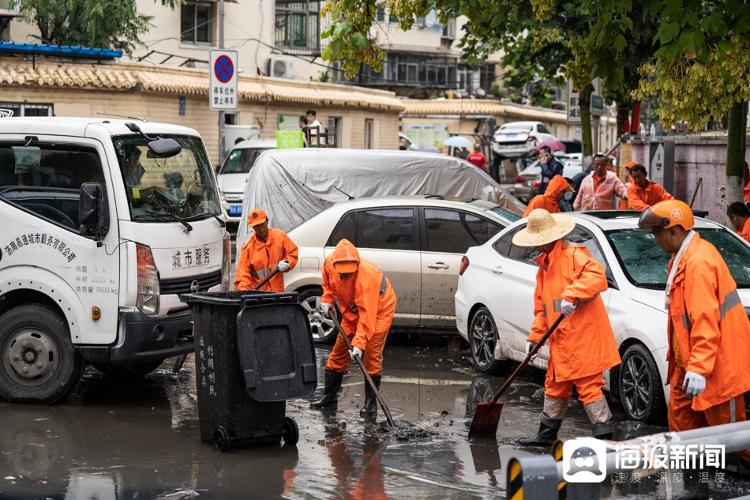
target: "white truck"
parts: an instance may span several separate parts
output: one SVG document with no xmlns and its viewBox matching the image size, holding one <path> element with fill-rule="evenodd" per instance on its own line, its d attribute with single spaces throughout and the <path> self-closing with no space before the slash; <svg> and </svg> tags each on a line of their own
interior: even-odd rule
<svg viewBox="0 0 750 500">
<path fill-rule="evenodd" d="M 179 300 L 177 294 L 229 288 L 230 251 L 215 176 L 198 132 L 179 126 L 130 120 L 55 117 L 51 118 L 0 118 L 0 373 L 0 396 L 1 400 L 52 403 L 64 397 L 77 383 L 87 362 L 106 372 L 146 373 L 156 368 L 164 359 L 193 351 L 191 310 Z"/>
</svg>

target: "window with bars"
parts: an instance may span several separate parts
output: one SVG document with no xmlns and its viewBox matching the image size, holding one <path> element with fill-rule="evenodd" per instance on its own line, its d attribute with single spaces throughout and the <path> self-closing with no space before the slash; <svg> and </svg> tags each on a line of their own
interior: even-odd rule
<svg viewBox="0 0 750 500">
<path fill-rule="evenodd" d="M 189 2 L 181 6 L 181 36 L 180 38 L 183 43 L 196 44 L 208 44 L 212 43 L 213 24 L 213 4 L 207 3 Z"/>
<path fill-rule="evenodd" d="M 12 116 L 17 117 L 48 116 L 53 116 L 53 104 L 32 104 L 22 103 L 0 102 L 0 110 L 12 111 Z"/>
<path fill-rule="evenodd" d="M 275 27 L 275 44 L 277 48 L 297 53 L 305 53 L 318 54 L 320 49 L 320 2 L 309 0 L 276 0 Z"/>
</svg>

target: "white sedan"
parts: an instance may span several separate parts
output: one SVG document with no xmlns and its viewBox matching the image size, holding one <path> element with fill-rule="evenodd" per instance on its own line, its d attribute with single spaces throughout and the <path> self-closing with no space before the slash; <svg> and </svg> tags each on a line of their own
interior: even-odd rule
<svg viewBox="0 0 750 500">
<path fill-rule="evenodd" d="M 589 212 L 585 214 L 575 213 L 576 227 L 567 239 L 588 248 L 593 257 L 605 265 L 610 288 L 602 294 L 622 357 L 622 364 L 608 372 L 607 386 L 613 396 L 619 399 L 629 419 L 656 422 L 663 420 L 668 390 L 666 385 L 667 320 L 664 304 L 667 256 L 655 245 L 652 234 L 637 229 L 638 214 L 631 212 Z M 500 233 L 483 245 L 469 249 L 462 262 L 460 279 L 455 299 L 457 329 L 470 344 L 472 364 L 482 372 L 496 371 L 504 359 L 519 361 L 525 359 L 525 343 L 533 318 L 533 296 L 536 279 L 535 249 L 516 247 L 511 241 L 514 234 L 526 226 L 525 218 Z M 725 258 L 736 281 L 742 302 L 747 310 L 750 306 L 750 246 L 733 232 L 718 224 L 697 217 L 696 228 L 700 235 L 715 245 Z M 545 370 L 549 354 L 546 346 L 533 364 Z"/>
<path fill-rule="evenodd" d="M 325 259 L 343 237 L 356 245 L 362 257 L 376 264 L 389 278 L 398 298 L 398 304 L 393 323 L 394 327 L 454 329 L 454 296 L 457 284 L 460 260 L 470 246 L 483 243 L 519 218 L 516 214 L 487 201 L 462 202 L 431 196 L 397 196 L 399 197 L 366 198 L 335 204 L 289 232 L 289 237 L 299 246 L 299 263 L 285 277 L 285 289 L 298 292 L 303 306 L 307 310 L 315 341 L 329 341 L 337 334 L 332 321 L 320 313 L 321 269 Z"/>
</svg>

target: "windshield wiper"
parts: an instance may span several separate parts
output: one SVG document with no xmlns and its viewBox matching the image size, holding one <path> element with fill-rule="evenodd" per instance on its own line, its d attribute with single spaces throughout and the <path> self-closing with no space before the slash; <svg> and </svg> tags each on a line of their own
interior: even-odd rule
<svg viewBox="0 0 750 500">
<path fill-rule="evenodd" d="M 193 226 L 184 219 L 174 214 L 169 212 L 161 214 L 153 212 L 146 212 L 145 214 L 157 220 L 165 221 L 168 220 L 179 222 L 185 227 L 185 231 L 189 232 L 193 230 Z M 136 221 L 139 217 L 135 217 Z"/>
<path fill-rule="evenodd" d="M 226 225 L 225 221 L 218 216 L 217 214 L 209 212 L 205 212 L 203 213 L 194 215 L 189 217 L 183 220 L 190 221 L 197 220 L 199 217 L 210 216 L 216 219 L 218 223 L 219 223 L 221 227 L 225 227 Z"/>
</svg>

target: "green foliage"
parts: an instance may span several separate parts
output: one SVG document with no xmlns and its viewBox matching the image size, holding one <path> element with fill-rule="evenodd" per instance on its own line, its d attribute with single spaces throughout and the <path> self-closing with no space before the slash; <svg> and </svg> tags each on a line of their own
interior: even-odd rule
<svg viewBox="0 0 750 500">
<path fill-rule="evenodd" d="M 20 6 L 21 18 L 39 28 L 41 42 L 49 44 L 114 48 L 130 53 L 140 41 L 140 37 L 149 30 L 151 17 L 138 14 L 135 0 L 12 0 L 11 6 Z M 161 4 L 173 8 L 182 4 L 182 0 L 161 0 Z"/>
</svg>

